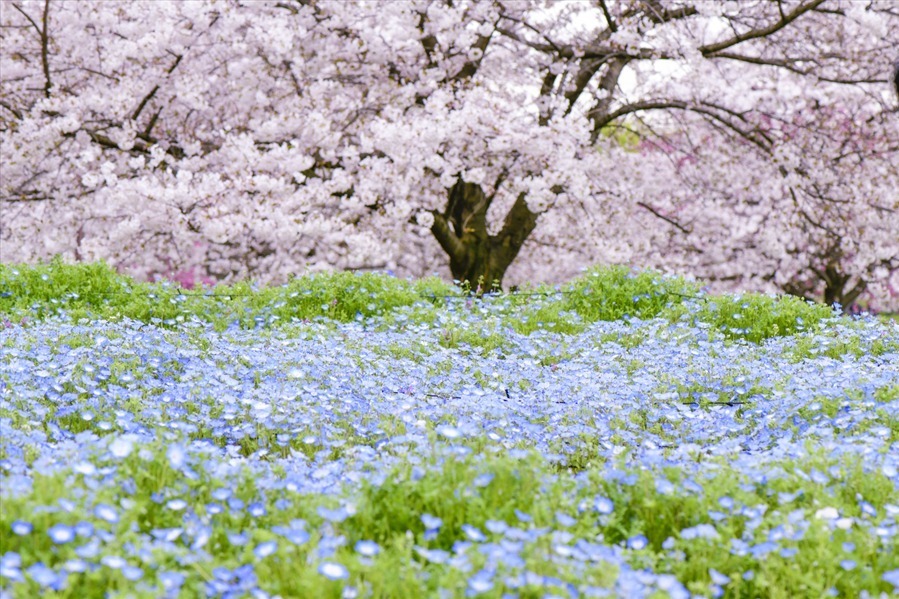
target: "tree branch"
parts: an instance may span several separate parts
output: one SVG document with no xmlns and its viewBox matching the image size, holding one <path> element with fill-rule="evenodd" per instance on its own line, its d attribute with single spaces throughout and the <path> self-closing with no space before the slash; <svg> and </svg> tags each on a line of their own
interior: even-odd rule
<svg viewBox="0 0 899 599">
<path fill-rule="evenodd" d="M 649 205 L 643 202 L 638 201 L 636 204 L 641 207 L 645 209 L 655 216 L 677 228 L 679 230 L 685 234 L 689 234 L 692 232 L 674 220 L 662 214 L 658 211 Z"/>
<path fill-rule="evenodd" d="M 434 218 L 434 222 L 431 227 L 431 231 L 443 250 L 453 259 L 460 259 L 466 252 L 465 247 L 457 236 L 450 227 L 447 219 L 443 214 L 433 209 L 431 212 Z"/>
<path fill-rule="evenodd" d="M 709 57 L 714 54 L 748 40 L 766 37 L 780 30 L 790 23 L 806 13 L 813 10 L 825 2 L 825 0 L 812 0 L 805 4 L 801 4 L 792 11 L 783 15 L 779 20 L 769 26 L 756 29 L 752 29 L 742 34 L 737 34 L 731 38 L 715 43 L 702 46 L 698 49 L 705 57 Z"/>
<path fill-rule="evenodd" d="M 45 0 L 41 26 L 40 26 L 17 4 L 12 5 L 14 9 L 21 13 L 37 32 L 41 43 L 41 52 L 42 68 L 45 80 L 43 90 L 46 98 L 50 98 L 50 91 L 52 86 L 51 82 L 49 66 L 49 39 L 48 35 L 49 7 L 50 0 Z"/>
<path fill-rule="evenodd" d="M 749 132 L 745 131 L 713 111 L 713 108 L 740 118 L 737 114 L 720 106 L 706 103 L 706 107 L 679 100 L 650 100 L 622 106 L 603 118 L 596 120 L 592 111 L 588 112 L 587 116 L 594 119 L 596 131 L 600 130 L 609 123 L 625 115 L 642 111 L 662 109 L 681 109 L 704 115 L 718 122 L 760 148 L 766 152 L 770 149 L 763 142 L 756 138 Z"/>
<path fill-rule="evenodd" d="M 8 110 L 18 119 L 20 120 L 23 118 L 21 113 L 12 106 L 5 101 L 0 99 L 0 107 L 6 108 Z"/>
</svg>

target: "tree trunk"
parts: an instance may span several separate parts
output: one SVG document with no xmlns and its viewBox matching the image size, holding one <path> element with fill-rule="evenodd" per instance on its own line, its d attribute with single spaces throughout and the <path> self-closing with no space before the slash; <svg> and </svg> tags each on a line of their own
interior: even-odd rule
<svg viewBox="0 0 899 599">
<path fill-rule="evenodd" d="M 846 286 L 850 279 L 850 275 L 845 275 L 839 272 L 834 265 L 828 265 L 825 270 L 822 277 L 825 283 L 824 298 L 825 304 L 829 306 L 836 302 L 844 308 L 851 306 L 858 297 L 866 288 L 866 282 L 860 281 L 851 289 L 847 291 Z"/>
<path fill-rule="evenodd" d="M 825 285 L 822 297 L 816 297 L 811 286 L 787 285 L 782 289 L 787 293 L 811 301 L 822 301 L 826 306 L 831 306 L 835 303 L 839 303 L 843 309 L 849 309 L 863 292 L 867 289 L 867 283 L 861 278 L 851 289 L 847 289 L 851 276 L 841 273 L 835 265 L 831 264 L 822 270 L 815 268 L 811 269 Z"/>
<path fill-rule="evenodd" d="M 535 228 L 538 215 L 528 209 L 523 192 L 517 199 L 505 218 L 502 229 L 497 235 L 489 235 L 487 229 L 487 215 L 493 196 L 487 197 L 480 185 L 465 182 L 460 178 L 449 192 L 446 210 L 442 213 L 434 211 L 434 222 L 430 230 L 449 257 L 451 271 L 455 280 L 468 283 L 471 289 L 481 292 L 501 287 L 504 274 L 517 255 L 526 239 Z"/>
</svg>

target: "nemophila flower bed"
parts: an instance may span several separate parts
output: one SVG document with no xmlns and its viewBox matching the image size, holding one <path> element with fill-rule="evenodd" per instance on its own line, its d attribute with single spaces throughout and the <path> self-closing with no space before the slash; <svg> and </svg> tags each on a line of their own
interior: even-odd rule
<svg viewBox="0 0 899 599">
<path fill-rule="evenodd" d="M 121 307 L 135 298 L 75 306 L 84 288 L 14 304 L 37 284 L 13 285 L 35 273 L 4 267 L 7 321 L 0 331 L 0 592 L 3 596 L 280 597 L 690 597 L 890 596 L 899 590 L 899 325 L 868 318 L 847 319 L 772 298 L 695 298 L 682 281 L 607 271 L 591 273 L 556 295 L 473 299 L 458 297 L 398 300 L 392 287 L 362 292 L 361 280 L 341 279 L 342 291 L 316 308 L 332 316 L 348 286 L 375 308 L 339 320 L 286 314 L 295 286 L 267 303 L 223 297 L 199 312 L 188 295 L 167 287 L 145 288 L 181 311 L 160 316 Z M 72 275 L 57 265 L 44 282 Z"/>
</svg>

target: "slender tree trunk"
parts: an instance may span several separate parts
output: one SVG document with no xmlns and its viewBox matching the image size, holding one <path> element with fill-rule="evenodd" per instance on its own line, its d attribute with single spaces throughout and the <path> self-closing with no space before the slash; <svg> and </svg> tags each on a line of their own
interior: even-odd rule
<svg viewBox="0 0 899 599">
<path fill-rule="evenodd" d="M 501 287 L 505 272 L 518 254 L 524 242 L 536 226 L 538 215 L 528 208 L 522 193 L 506 215 L 501 231 L 495 235 L 489 235 L 487 229 L 487 212 L 494 197 L 486 195 L 480 185 L 465 182 L 460 178 L 449 192 L 446 210 L 442 213 L 435 211 L 431 231 L 450 259 L 450 269 L 455 280 L 468 283 L 472 289 L 487 290 Z"/>
</svg>

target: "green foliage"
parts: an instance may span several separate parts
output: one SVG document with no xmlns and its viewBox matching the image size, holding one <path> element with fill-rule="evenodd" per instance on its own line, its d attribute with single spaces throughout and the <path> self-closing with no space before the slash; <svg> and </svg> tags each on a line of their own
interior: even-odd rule
<svg viewBox="0 0 899 599">
<path fill-rule="evenodd" d="M 673 305 L 664 313 L 671 321 L 682 320 L 710 325 L 711 329 L 729 339 L 741 339 L 757 343 L 773 337 L 793 335 L 799 332 L 817 330 L 823 321 L 835 317 L 834 312 L 827 306 L 812 303 L 793 296 L 776 296 L 757 294 L 746 294 L 735 296 L 706 296 L 702 302 Z"/>
<path fill-rule="evenodd" d="M 373 273 L 323 273 L 296 278 L 282 286 L 261 288 L 246 282 L 189 291 L 171 283 L 140 283 L 121 275 L 104 263 L 69 265 L 58 259 L 37 265 L 0 265 L 0 315 L 12 321 L 44 317 L 64 311 L 72 318 L 131 319 L 169 327 L 193 318 L 210 323 L 219 331 L 234 323 L 245 328 L 265 328 L 311 320 L 346 321 L 379 317 L 392 326 L 432 322 L 452 298 L 464 298 L 465 289 L 456 288 L 434 277 L 410 281 Z M 637 272 L 621 266 L 594 268 L 559 289 L 539 285 L 526 293 L 467 298 L 468 309 L 483 309 L 484 318 L 495 317 L 520 334 L 528 335 L 540 329 L 565 335 L 581 332 L 592 322 L 633 318 L 646 320 L 659 317 L 675 322 L 706 323 L 711 330 L 728 338 L 759 342 L 772 337 L 818 330 L 822 321 L 835 316 L 830 308 L 789 296 L 778 297 L 755 294 L 735 296 L 703 296 L 697 283 L 648 271 Z M 453 348 L 463 343 L 493 350 L 503 343 L 496 331 L 447 331 L 442 345 Z M 488 311 L 484 306 L 499 301 L 498 310 Z M 838 351 L 853 352 L 852 346 Z"/>
<path fill-rule="evenodd" d="M 572 281 L 561 289 L 557 300 L 540 306 L 534 311 L 524 310 L 523 317 L 511 323 L 515 330 L 525 335 L 539 328 L 548 328 L 559 333 L 575 333 L 581 331 L 590 323 L 602 320 L 611 321 L 629 317 L 647 320 L 658 316 L 672 303 L 680 303 L 686 298 L 699 296 L 699 285 L 679 278 L 667 277 L 652 271 L 636 272 L 621 266 L 592 268 L 582 276 Z M 549 294 L 553 291 L 541 288 Z"/>
<path fill-rule="evenodd" d="M 70 265 L 56 259 L 47 264 L 31 265 L 0 265 L 0 314 L 10 320 L 41 318 L 64 311 L 74 320 L 86 317 L 113 320 L 125 318 L 167 326 L 195 318 L 212 323 L 218 331 L 235 322 L 246 328 L 323 318 L 341 322 L 387 313 L 401 306 L 443 301 L 439 296 L 457 293 L 453 287 L 433 277 L 412 282 L 379 274 L 342 272 L 317 274 L 294 279 L 284 286 L 259 288 L 246 282 L 189 292 L 171 283 L 139 283 L 117 273 L 105 263 L 79 264 Z"/>
</svg>

